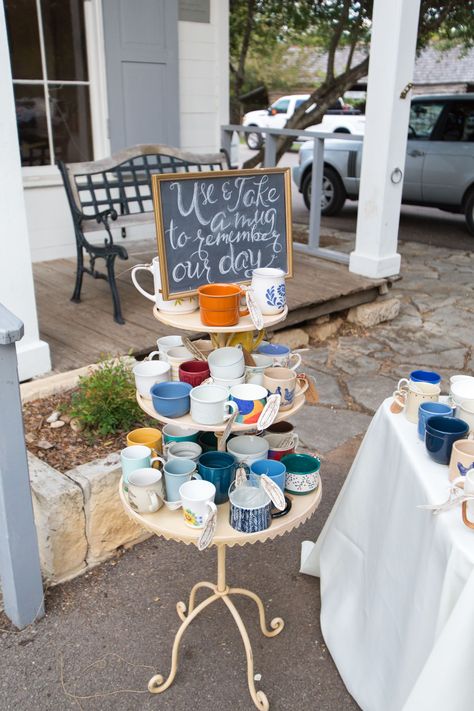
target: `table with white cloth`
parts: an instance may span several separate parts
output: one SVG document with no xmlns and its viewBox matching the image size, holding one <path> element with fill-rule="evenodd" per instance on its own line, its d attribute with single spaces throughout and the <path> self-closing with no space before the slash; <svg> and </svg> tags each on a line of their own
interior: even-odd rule
<svg viewBox="0 0 474 711">
<path fill-rule="evenodd" d="M 382 404 L 372 420 L 346 481 L 316 544 L 303 543 L 301 572 L 319 576 L 321 587 L 321 623 L 324 639 L 347 688 L 364 711 L 474 711 L 474 531 L 463 525 L 460 506 L 438 515 L 416 507 L 421 504 L 437 504 L 446 500 L 449 492 L 448 468 L 431 460 L 417 434 L 417 427 L 400 414 L 391 413 L 389 399 Z"/>
</svg>

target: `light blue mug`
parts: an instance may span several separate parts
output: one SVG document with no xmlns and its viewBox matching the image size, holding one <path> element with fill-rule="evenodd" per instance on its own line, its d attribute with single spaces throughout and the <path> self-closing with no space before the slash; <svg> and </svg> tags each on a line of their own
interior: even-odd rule
<svg viewBox="0 0 474 711">
<path fill-rule="evenodd" d="M 424 440 L 426 427 L 426 422 L 429 417 L 436 415 L 454 416 L 454 409 L 445 403 L 433 402 L 425 402 L 420 404 L 418 412 L 418 436 L 420 440 Z"/>
<path fill-rule="evenodd" d="M 164 466 L 165 460 L 158 456 L 154 457 L 153 458 L 151 449 L 144 445 L 132 445 L 125 448 L 121 452 L 121 463 L 123 478 L 123 487 L 125 491 L 128 491 L 128 477 L 134 470 L 152 467 L 155 462 L 161 462 Z"/>
<path fill-rule="evenodd" d="M 168 460 L 164 466 L 163 471 L 165 480 L 166 498 L 166 502 L 176 502 L 180 500 L 179 490 L 181 485 L 193 479 L 203 479 L 196 471 L 196 463 L 192 460 L 180 458 Z"/>
</svg>

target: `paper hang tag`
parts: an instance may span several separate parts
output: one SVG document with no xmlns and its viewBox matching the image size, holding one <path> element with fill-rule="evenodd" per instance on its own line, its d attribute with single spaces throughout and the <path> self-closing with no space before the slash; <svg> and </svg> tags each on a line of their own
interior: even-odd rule
<svg viewBox="0 0 474 711">
<path fill-rule="evenodd" d="M 261 312 L 260 308 L 257 302 L 252 288 L 248 287 L 246 289 L 246 300 L 251 319 L 253 323 L 255 328 L 260 332 L 264 327 L 264 323 L 263 316 Z"/>
<path fill-rule="evenodd" d="M 317 390 L 315 381 L 314 377 L 306 374 L 301 374 L 304 376 L 304 380 L 307 382 L 308 386 L 305 396 L 306 400 L 308 404 L 317 404 L 319 401 L 319 395 Z"/>
<path fill-rule="evenodd" d="M 236 488 L 243 485 L 247 482 L 247 474 L 245 469 L 242 465 L 238 467 L 237 466 L 235 477 L 235 488 Z"/>
<path fill-rule="evenodd" d="M 266 430 L 274 421 L 279 411 L 281 401 L 281 397 L 277 394 L 273 394 L 268 397 L 266 404 L 259 418 L 257 423 L 257 427 L 258 431 Z"/>
<path fill-rule="evenodd" d="M 274 506 L 277 510 L 282 511 L 285 509 L 286 505 L 285 499 L 283 493 L 278 485 L 273 481 L 265 474 L 260 476 L 261 485 L 264 490 L 270 498 Z"/>
<path fill-rule="evenodd" d="M 293 447 L 294 445 L 294 440 L 293 435 L 290 435 L 279 442 L 278 447 L 280 449 L 289 449 Z"/>
<path fill-rule="evenodd" d="M 210 512 L 206 520 L 204 527 L 200 536 L 197 543 L 198 550 L 202 551 L 208 547 L 212 542 L 215 532 L 217 524 L 217 511 L 214 507 Z"/>
<path fill-rule="evenodd" d="M 218 451 L 226 451 L 226 443 L 231 433 L 233 424 L 234 424 L 235 420 L 239 413 L 234 411 L 226 424 L 226 426 L 222 434 L 218 439 Z"/>
<path fill-rule="evenodd" d="M 186 348 L 194 357 L 196 359 L 202 361 L 206 361 L 207 359 L 204 354 L 200 351 L 188 337 L 184 336 L 183 335 L 182 340 L 183 344 Z"/>
</svg>

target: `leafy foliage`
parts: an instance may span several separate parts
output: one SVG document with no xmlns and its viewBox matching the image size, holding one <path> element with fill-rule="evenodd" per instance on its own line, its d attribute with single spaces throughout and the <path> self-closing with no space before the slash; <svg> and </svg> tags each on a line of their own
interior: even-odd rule
<svg viewBox="0 0 474 711">
<path fill-rule="evenodd" d="M 141 411 L 135 399 L 135 387 L 134 378 L 129 365 L 119 358 L 106 358 L 101 361 L 97 370 L 92 371 L 87 375 L 80 378 L 77 391 L 72 395 L 72 406 L 69 413 L 71 417 L 77 418 L 89 432 L 106 435 L 129 429 L 141 418 Z"/>
<path fill-rule="evenodd" d="M 326 70 L 309 97 L 288 121 L 285 127 L 299 129 L 319 123 L 327 109 L 348 89 L 367 73 L 373 5 L 373 0 L 296 0 L 292 3 L 275 0 L 230 0 L 230 57 L 232 109 L 232 120 L 239 123 L 238 98 L 244 88 L 246 92 L 268 79 L 267 66 L 273 66 L 273 77 L 277 74 L 273 60 L 278 60 L 278 54 L 285 54 L 292 44 L 311 49 L 317 54 L 325 54 Z M 441 48 L 456 45 L 464 47 L 474 46 L 474 0 L 421 0 L 418 34 L 418 51 L 435 39 Z M 289 63 L 280 63 L 280 80 L 272 88 L 283 88 L 285 72 L 295 69 Z M 280 138 L 277 143 L 277 161 L 291 144 L 291 139 Z M 336 71 L 336 53 L 345 48 L 345 63 L 341 70 Z M 251 168 L 262 161 L 264 155 L 262 151 L 245 164 Z M 246 82 L 250 76 L 252 86 Z M 291 82 L 291 73 L 286 76 Z"/>
</svg>

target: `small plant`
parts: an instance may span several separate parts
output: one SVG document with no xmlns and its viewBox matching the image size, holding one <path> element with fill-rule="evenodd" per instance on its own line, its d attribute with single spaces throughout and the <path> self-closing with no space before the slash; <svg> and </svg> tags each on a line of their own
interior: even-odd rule
<svg viewBox="0 0 474 711">
<path fill-rule="evenodd" d="M 71 403 L 70 416 L 77 419 L 90 432 L 101 435 L 115 434 L 117 431 L 130 429 L 135 423 L 141 419 L 141 411 L 136 402 L 134 377 L 129 366 L 122 360 L 118 358 L 101 360 L 98 368 L 87 375 L 80 378 L 77 391 L 72 396 Z"/>
</svg>

